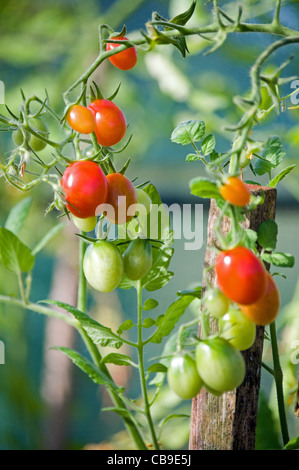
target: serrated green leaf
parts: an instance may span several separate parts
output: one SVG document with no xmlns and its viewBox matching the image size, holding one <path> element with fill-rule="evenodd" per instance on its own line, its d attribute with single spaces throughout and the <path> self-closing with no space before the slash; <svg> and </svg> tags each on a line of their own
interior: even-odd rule
<svg viewBox="0 0 299 470">
<path fill-rule="evenodd" d="M 284 158 L 286 154 L 286 152 L 283 146 L 281 139 L 277 136 L 270 136 L 265 145 L 264 150 L 262 154 L 262 157 L 271 163 L 273 167 L 275 167 L 279 165 Z"/>
<path fill-rule="evenodd" d="M 147 298 L 143 305 L 142 309 L 145 311 L 147 311 L 155 309 L 159 304 L 159 302 L 155 299 L 149 298 L 148 300 Z"/>
<path fill-rule="evenodd" d="M 23 244 L 20 240 L 14 233 L 7 229 L 1 226 L 0 231 L 0 261 L 7 270 L 17 273 L 22 272 L 27 272 L 31 271 L 34 265 L 35 259 L 30 250 L 27 246 Z"/>
<path fill-rule="evenodd" d="M 257 237 L 258 237 L 256 232 L 254 230 L 250 229 L 247 229 L 243 231 L 243 237 L 241 241 L 241 245 L 242 245 L 249 249 L 252 249 L 256 247 Z"/>
<path fill-rule="evenodd" d="M 217 198 L 221 197 L 217 186 L 216 183 L 207 178 L 203 177 L 195 177 L 189 182 L 189 186 L 192 194 L 199 197 L 204 198 Z"/>
<path fill-rule="evenodd" d="M 15 234 L 18 234 L 22 227 L 29 213 L 32 202 L 32 197 L 27 197 L 14 206 L 11 210 L 6 220 L 4 227 L 9 230 Z"/>
<path fill-rule="evenodd" d="M 257 240 L 260 246 L 264 248 L 265 250 L 270 251 L 274 250 L 275 249 L 277 244 L 278 228 L 277 223 L 273 220 L 266 220 L 259 225 L 257 232 Z"/>
<path fill-rule="evenodd" d="M 216 142 L 215 140 L 215 136 L 212 134 L 208 134 L 204 139 L 201 145 L 201 151 L 204 156 L 211 154 L 214 150 Z"/>
<path fill-rule="evenodd" d="M 88 315 L 74 307 L 66 303 L 54 300 L 45 300 L 42 302 L 56 305 L 61 308 L 67 311 L 75 317 L 80 323 L 88 335 L 93 341 L 95 344 L 99 344 L 103 347 L 113 347 L 117 349 L 121 347 L 123 343 L 121 338 L 113 332 L 110 328 L 106 327 L 90 317 Z"/>
<path fill-rule="evenodd" d="M 171 141 L 178 144 L 185 145 L 191 144 L 201 140 L 204 135 L 205 131 L 205 125 L 204 121 L 194 120 L 190 120 L 188 121 L 184 121 L 179 124 L 174 130 L 171 135 Z"/>
<path fill-rule="evenodd" d="M 151 338 L 151 342 L 156 343 L 161 343 L 164 336 L 168 336 L 182 316 L 189 305 L 194 299 L 194 297 L 190 295 L 190 296 L 186 295 L 181 297 L 170 305 L 161 321 L 158 326 L 157 330 Z"/>
<path fill-rule="evenodd" d="M 62 352 L 71 359 L 74 364 L 89 376 L 94 383 L 98 384 L 102 384 L 111 388 L 119 392 L 122 388 L 116 386 L 114 382 L 102 371 L 92 363 L 81 355 L 81 354 L 74 350 L 70 348 L 62 347 L 55 347 L 51 349 L 62 351 Z"/>
<path fill-rule="evenodd" d="M 291 268 L 293 267 L 295 263 L 295 259 L 293 255 L 286 253 L 278 252 L 274 252 L 270 254 L 268 253 L 263 253 L 262 258 L 266 263 L 272 264 L 279 267 L 287 267 Z"/>
<path fill-rule="evenodd" d="M 265 173 L 269 173 L 273 167 L 273 165 L 267 160 L 259 156 L 256 157 L 258 157 L 253 168 L 254 170 L 254 174 L 257 175 L 261 176 L 265 174 Z"/>
<path fill-rule="evenodd" d="M 202 159 L 202 156 L 201 156 L 197 154 L 188 154 L 186 157 L 186 162 L 191 162 L 198 161 Z"/>
<path fill-rule="evenodd" d="M 287 176 L 296 166 L 296 164 L 294 164 L 289 166 L 283 170 L 272 179 L 269 184 L 270 187 L 275 188 L 279 182 Z"/>
</svg>

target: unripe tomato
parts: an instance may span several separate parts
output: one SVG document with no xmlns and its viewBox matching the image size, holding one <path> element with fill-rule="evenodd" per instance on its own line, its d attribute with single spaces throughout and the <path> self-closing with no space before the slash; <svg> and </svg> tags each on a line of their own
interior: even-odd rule
<svg viewBox="0 0 299 470">
<path fill-rule="evenodd" d="M 183 399 L 190 399 L 198 395 L 203 385 L 203 381 L 198 373 L 195 361 L 188 355 L 179 354 L 173 357 L 168 368 L 167 374 L 167 378 L 169 386 L 177 395 Z"/>
<path fill-rule="evenodd" d="M 145 191 L 140 188 L 136 188 L 137 199 L 137 203 L 143 206 L 144 206 L 145 209 L 147 214 L 149 214 L 151 207 L 152 202 L 151 199 Z"/>
<path fill-rule="evenodd" d="M 94 116 L 96 124 L 95 133 L 99 144 L 106 147 L 112 146 L 120 142 L 125 135 L 127 126 L 125 116 L 118 106 L 109 100 L 104 99 L 100 99 L 92 102 L 88 107 L 92 112 Z"/>
<path fill-rule="evenodd" d="M 49 130 L 47 126 L 44 121 L 39 118 L 30 118 L 28 122 L 30 127 L 35 131 L 41 134 L 43 137 L 48 138 L 49 134 Z M 26 131 L 27 139 L 29 144 L 33 151 L 37 152 L 43 150 L 47 144 L 42 140 Z M 21 146 L 24 142 L 23 135 L 21 130 L 14 131 L 12 136 L 14 142 L 17 146 Z"/>
<path fill-rule="evenodd" d="M 112 56 L 109 57 L 110 62 L 116 67 L 122 70 L 127 70 L 131 69 L 136 65 L 137 61 L 137 53 L 136 48 L 133 46 L 129 48 Z M 116 48 L 121 44 L 113 43 L 107 43 L 106 48 L 107 52 L 108 51 L 112 50 Z M 120 36 L 110 38 L 112 39 L 119 40 L 128 40 L 128 38 L 121 36 Z"/>
<path fill-rule="evenodd" d="M 253 304 L 265 294 L 267 283 L 267 271 L 262 263 L 252 251 L 243 246 L 239 246 L 232 249 L 223 251 L 216 256 L 215 269 L 218 284 L 223 293 L 232 301 L 244 305 Z"/>
<path fill-rule="evenodd" d="M 79 218 L 83 218 L 94 217 L 97 207 L 106 201 L 107 191 L 107 180 L 101 168 L 95 162 L 89 161 L 77 161 L 67 167 L 62 176 L 61 185 L 65 195 L 67 203 L 66 206 L 72 214 Z"/>
<path fill-rule="evenodd" d="M 240 310 L 235 308 L 231 308 L 219 321 L 220 332 L 222 337 L 228 340 L 230 344 L 231 344 L 241 351 L 248 349 L 253 345 L 255 340 L 256 334 L 256 325 L 246 316 Z"/>
<path fill-rule="evenodd" d="M 244 379 L 246 371 L 245 361 L 240 351 L 223 338 L 219 337 L 200 341 L 196 348 L 196 359 L 197 369 L 200 376 L 205 384 L 216 392 L 225 392 L 230 391 L 241 385 Z"/>
<path fill-rule="evenodd" d="M 95 290 L 106 293 L 111 291 L 117 287 L 121 281 L 124 269 L 124 264 L 122 256 L 117 246 L 110 242 L 103 240 L 101 240 L 89 245 L 85 253 L 83 261 L 83 268 L 85 276 L 88 282 Z"/>
<path fill-rule="evenodd" d="M 78 132 L 82 134 L 88 134 L 94 132 L 96 127 L 94 116 L 91 110 L 81 105 L 72 106 L 67 115 L 66 119 L 71 128 Z"/>
<path fill-rule="evenodd" d="M 228 311 L 230 304 L 230 300 L 218 289 L 209 288 L 206 292 L 204 296 L 204 304 L 206 308 L 211 315 L 216 318 L 220 318 Z"/>
<path fill-rule="evenodd" d="M 107 181 L 107 193 L 106 204 L 111 206 L 111 210 L 109 210 L 109 206 L 104 213 L 105 217 L 111 222 L 115 224 L 122 224 L 128 222 L 134 215 L 128 215 L 128 210 L 130 206 L 137 203 L 137 197 L 136 190 L 132 182 L 125 175 L 118 173 L 112 173 L 107 175 L 106 179 Z"/>
<path fill-rule="evenodd" d="M 79 218 L 75 216 L 72 213 L 72 219 L 74 223 L 78 229 L 84 232 L 89 232 L 93 230 L 96 226 L 97 222 L 97 218 L 96 216 L 85 218 Z"/>
<path fill-rule="evenodd" d="M 225 184 L 221 186 L 219 190 L 221 194 L 224 199 L 232 204 L 237 206 L 242 207 L 246 206 L 250 201 L 251 194 L 246 185 L 239 178 L 235 177 L 231 177 L 226 180 Z"/>
<path fill-rule="evenodd" d="M 141 279 L 148 273 L 152 266 L 152 246 L 149 240 L 141 238 L 137 238 L 131 242 L 126 250 L 123 255 L 124 261 L 124 271 L 127 277 L 132 280 L 137 280 Z"/>
<path fill-rule="evenodd" d="M 277 285 L 274 280 L 270 273 L 267 273 L 267 285 L 265 295 L 259 299 L 256 303 L 249 305 L 240 305 L 241 310 L 246 316 L 249 319 L 257 325 L 265 326 L 273 322 L 277 316 L 279 312 L 280 304 L 280 294 Z"/>
</svg>

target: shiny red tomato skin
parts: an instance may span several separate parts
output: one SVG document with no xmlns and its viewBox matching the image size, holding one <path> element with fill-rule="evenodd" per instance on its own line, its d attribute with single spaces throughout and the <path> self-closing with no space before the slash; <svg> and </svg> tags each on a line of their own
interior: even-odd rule
<svg viewBox="0 0 299 470">
<path fill-rule="evenodd" d="M 78 218 L 86 218 L 95 216 L 96 209 L 98 206 L 106 201 L 107 193 L 107 181 L 105 175 L 100 167 L 95 162 L 89 161 L 77 161 L 67 167 L 62 176 L 61 185 L 64 192 L 67 204 L 66 205 L 69 211 Z"/>
<path fill-rule="evenodd" d="M 239 304 L 246 305 L 253 304 L 265 294 L 267 285 L 267 271 L 262 263 L 252 251 L 243 246 L 239 246 L 232 249 L 223 251 L 217 255 L 215 266 L 215 270 L 218 284 L 223 293 L 231 300 Z"/>
<path fill-rule="evenodd" d="M 265 295 L 259 299 L 256 303 L 250 305 L 246 305 L 240 306 L 240 308 L 247 318 L 257 325 L 264 326 L 269 324 L 273 322 L 276 318 L 279 312 L 280 306 L 280 294 L 277 286 L 273 278 L 270 273 L 267 273 L 267 287 Z"/>
<path fill-rule="evenodd" d="M 96 124 L 95 131 L 98 143 L 103 146 L 108 147 L 115 145 L 121 141 L 125 135 L 127 127 L 125 116 L 118 106 L 110 100 L 100 99 L 92 102 L 88 108 L 93 112 Z"/>
<path fill-rule="evenodd" d="M 109 209 L 105 214 L 105 217 L 111 222 L 115 224 L 122 224 L 128 222 L 132 217 L 132 215 L 128 215 L 127 212 L 129 207 L 134 204 L 137 204 L 137 195 L 135 187 L 128 177 L 122 174 L 118 173 L 111 173 L 106 176 L 107 181 L 108 185 L 108 189 L 106 201 L 106 204 L 111 205 L 113 209 L 110 213 Z"/>
<path fill-rule="evenodd" d="M 127 70 L 132 69 L 136 65 L 137 61 L 137 53 L 136 48 L 132 46 L 129 48 L 112 56 L 109 57 L 110 62 L 116 67 L 122 70 Z M 106 50 L 110 51 L 118 47 L 120 45 L 116 43 L 107 43 Z M 128 40 L 128 38 L 121 36 L 111 38 L 111 39 L 124 40 Z"/>
</svg>

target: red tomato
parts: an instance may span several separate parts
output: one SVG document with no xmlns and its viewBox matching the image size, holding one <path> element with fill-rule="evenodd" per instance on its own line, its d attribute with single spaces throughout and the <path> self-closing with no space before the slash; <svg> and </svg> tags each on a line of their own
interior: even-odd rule
<svg viewBox="0 0 299 470">
<path fill-rule="evenodd" d="M 272 276 L 267 272 L 267 287 L 265 295 L 261 298 L 254 304 L 245 306 L 241 304 L 240 308 L 245 315 L 255 324 L 264 326 L 269 324 L 273 322 L 277 316 L 279 311 L 280 305 L 280 294 L 277 286 Z"/>
<path fill-rule="evenodd" d="M 215 269 L 218 283 L 220 288 L 227 297 L 234 302 L 244 305 L 252 304 L 259 300 L 266 292 L 267 282 L 267 271 L 262 263 L 251 250 L 241 246 L 224 251 L 217 255 Z"/>
<path fill-rule="evenodd" d="M 137 195 L 136 190 L 133 184 L 125 175 L 118 173 L 107 174 L 106 178 L 108 185 L 108 189 L 106 203 L 111 206 L 111 210 L 109 210 L 109 206 L 104 212 L 105 217 L 111 222 L 115 224 L 122 224 L 128 222 L 133 216 L 127 214 L 128 208 L 133 204 L 137 204 Z"/>
<path fill-rule="evenodd" d="M 127 70 L 131 69 L 136 65 L 137 59 L 137 52 L 135 47 L 131 47 L 127 49 L 114 55 L 109 57 L 110 62 L 116 67 L 122 70 Z M 118 47 L 120 45 L 116 43 L 107 43 L 106 50 L 110 51 Z M 124 40 L 128 40 L 128 38 L 121 36 L 111 38 L 111 39 Z"/>
<path fill-rule="evenodd" d="M 70 109 L 67 115 L 66 119 L 71 128 L 78 132 L 82 134 L 88 134 L 94 132 L 96 125 L 93 113 L 92 114 L 91 110 L 81 105 L 73 105 Z"/>
<path fill-rule="evenodd" d="M 125 117 L 119 107 L 109 100 L 103 99 L 93 101 L 89 106 L 89 109 L 93 112 L 96 124 L 95 133 L 99 144 L 106 147 L 112 146 L 120 142 L 125 135 L 127 126 Z"/>
<path fill-rule="evenodd" d="M 67 203 L 66 206 L 72 214 L 79 218 L 86 218 L 95 216 L 95 213 L 97 206 L 105 202 L 107 194 L 107 181 L 105 175 L 100 167 L 95 162 L 89 161 L 78 161 L 73 163 L 65 170 L 61 181 L 61 185 L 65 195 Z"/>
<path fill-rule="evenodd" d="M 243 207 L 247 205 L 250 201 L 250 197 L 251 195 L 249 190 L 245 184 L 239 178 L 235 177 L 229 177 L 223 186 L 220 187 L 220 192 L 223 198 L 227 201 L 236 206 Z"/>
</svg>

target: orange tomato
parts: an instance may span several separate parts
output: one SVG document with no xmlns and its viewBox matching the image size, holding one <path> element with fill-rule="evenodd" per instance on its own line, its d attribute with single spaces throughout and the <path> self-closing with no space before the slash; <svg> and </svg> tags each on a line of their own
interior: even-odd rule
<svg viewBox="0 0 299 470">
<path fill-rule="evenodd" d="M 230 177 L 220 188 L 220 192 L 223 198 L 227 201 L 234 205 L 241 207 L 245 206 L 249 203 L 251 194 L 245 183 L 237 177 Z"/>
</svg>

